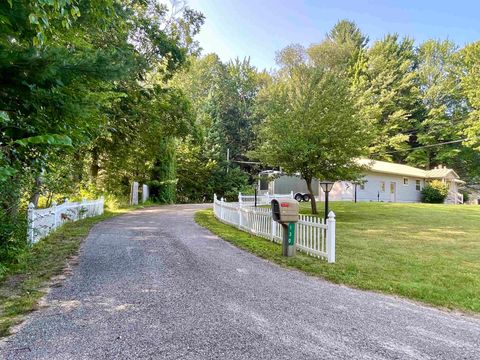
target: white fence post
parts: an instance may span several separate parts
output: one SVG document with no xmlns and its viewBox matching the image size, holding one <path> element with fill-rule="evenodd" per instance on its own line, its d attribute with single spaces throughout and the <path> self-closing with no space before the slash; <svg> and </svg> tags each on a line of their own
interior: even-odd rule
<svg viewBox="0 0 480 360">
<path fill-rule="evenodd" d="M 100 200 L 100 204 L 99 204 L 100 206 L 99 215 L 103 215 L 104 211 L 104 204 L 105 200 L 104 196 L 101 196 Z"/>
<path fill-rule="evenodd" d="M 333 211 L 330 211 L 328 215 L 327 224 L 326 244 L 327 248 L 327 259 L 329 263 L 334 263 L 335 261 L 335 240 L 336 224 L 335 215 Z"/>
<path fill-rule="evenodd" d="M 149 196 L 149 189 L 148 185 L 144 184 L 142 186 L 142 203 L 144 203 L 148 200 Z"/>
<path fill-rule="evenodd" d="M 248 195 L 242 196 L 239 195 L 239 201 L 232 203 L 226 203 L 223 197 L 219 201 L 214 193 L 214 213 L 216 218 L 223 222 L 239 228 L 243 231 L 277 242 L 279 235 L 281 238 L 281 230 L 276 222 L 272 218 L 271 210 L 260 207 L 253 207 L 252 197 Z M 335 263 L 336 241 L 336 222 L 334 213 L 330 212 L 326 221 L 317 217 L 301 215 L 296 227 L 297 249 L 304 252 L 309 255 L 326 259 L 330 263 Z M 268 195 L 263 197 L 262 204 L 270 198 L 275 196 Z M 278 195 L 278 197 L 286 198 L 292 194 L 288 195 Z M 242 203 L 240 207 L 240 199 Z"/>
<path fill-rule="evenodd" d="M 28 226 L 27 237 L 29 244 L 34 244 L 46 236 L 61 225 L 66 221 L 75 221 L 93 216 L 97 216 L 103 214 L 104 208 L 104 199 L 102 196 L 100 199 L 89 201 L 84 199 L 78 203 L 70 203 L 67 198 L 64 204 L 59 206 L 56 202 L 52 202 L 52 206 L 45 209 L 36 209 L 33 203 L 29 203 L 27 211 L 27 216 Z M 65 213 L 65 217 L 61 216 Z"/>
<path fill-rule="evenodd" d="M 223 204 L 224 200 L 223 196 L 220 200 L 220 219 L 224 220 L 223 213 L 224 213 L 223 209 L 224 211 Z"/>
<path fill-rule="evenodd" d="M 276 220 L 275 222 L 272 216 L 271 223 L 271 239 L 273 242 L 276 236 Z"/>
<path fill-rule="evenodd" d="M 57 218 L 57 204 L 54 200 L 54 202 L 52 202 L 52 210 L 54 218 L 53 224 L 53 228 L 56 229 L 58 225 Z"/>
<path fill-rule="evenodd" d="M 241 229 L 243 224 L 242 219 L 242 208 L 240 203 L 237 209 L 238 214 L 239 218 L 239 228 Z"/>
<path fill-rule="evenodd" d="M 130 204 L 133 205 L 138 205 L 138 190 L 139 186 L 138 182 L 133 182 L 131 187 Z"/>
<path fill-rule="evenodd" d="M 31 245 L 34 241 L 34 235 L 35 217 L 35 211 L 34 213 L 35 206 L 34 204 L 30 202 L 28 206 L 28 240 Z"/>
</svg>

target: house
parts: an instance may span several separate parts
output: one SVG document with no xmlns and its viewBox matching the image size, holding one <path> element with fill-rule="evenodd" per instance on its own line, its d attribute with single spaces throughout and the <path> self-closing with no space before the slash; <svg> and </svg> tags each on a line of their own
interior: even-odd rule
<svg viewBox="0 0 480 360">
<path fill-rule="evenodd" d="M 421 202 L 421 190 L 430 180 L 439 180 L 446 184 L 449 190 L 448 196 L 444 203 L 457 204 L 463 203 L 463 196 L 459 191 L 459 187 L 463 182 L 453 169 L 448 169 L 442 165 L 430 170 L 425 170 L 405 165 L 367 159 L 359 159 L 358 163 L 367 167 L 363 180 L 357 185 L 349 181 L 337 181 L 329 194 L 329 200 L 336 201 L 351 201 L 355 200 L 360 201 L 405 202 Z M 263 172 L 259 182 L 259 193 L 280 194 L 286 194 L 292 191 L 297 192 L 307 192 L 305 181 L 298 176 L 289 176 L 276 172 Z M 315 191 L 314 195 L 320 200 L 324 200 L 324 194 L 317 180 L 314 184 Z"/>
</svg>

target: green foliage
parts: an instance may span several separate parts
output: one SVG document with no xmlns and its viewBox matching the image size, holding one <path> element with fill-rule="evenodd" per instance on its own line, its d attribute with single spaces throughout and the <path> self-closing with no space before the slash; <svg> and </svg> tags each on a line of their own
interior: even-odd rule
<svg viewBox="0 0 480 360">
<path fill-rule="evenodd" d="M 442 182 L 438 180 L 434 180 L 430 182 L 421 190 L 422 202 L 427 203 L 434 203 L 439 204 L 444 202 L 448 194 L 448 189 L 446 185 Z"/>
<path fill-rule="evenodd" d="M 360 174 L 360 169 L 354 159 L 362 155 L 369 143 L 369 138 L 365 122 L 358 117 L 349 91 L 348 82 L 328 67 L 322 67 L 316 64 L 312 66 L 307 63 L 296 63 L 283 68 L 271 86 L 266 89 L 265 111 L 267 115 L 265 120 L 258 130 L 258 147 L 251 153 L 267 165 L 279 167 L 288 174 L 300 173 L 301 177 L 306 180 L 310 193 L 312 193 L 311 184 L 313 178 L 335 180 L 356 179 Z M 312 202 L 312 211 L 316 213 L 315 202 Z M 288 49 L 288 54 L 292 55 L 293 49 Z M 296 58 L 304 58 L 301 52 Z"/>
<path fill-rule="evenodd" d="M 417 50 L 417 70 L 420 93 L 420 98 L 422 102 L 422 119 L 414 131 L 418 145 L 427 145 L 459 139 L 462 135 L 463 121 L 466 109 L 458 87 L 458 73 L 457 47 L 449 40 L 444 41 L 428 40 L 420 45 Z M 455 164 L 461 152 L 461 146 L 454 144 L 453 145 L 420 149 L 411 153 L 407 158 L 409 162 L 429 168 L 436 164 Z"/>
<path fill-rule="evenodd" d="M 466 127 L 464 132 L 468 139 L 467 144 L 473 147 L 477 150 L 480 150 L 480 121 L 478 121 L 480 114 L 480 93 L 478 80 L 480 77 L 480 41 L 479 41 L 466 45 L 460 52 L 461 75 L 460 82 L 462 94 L 468 103 L 469 111 L 466 120 Z"/>
<path fill-rule="evenodd" d="M 173 145 L 167 147 L 157 140 L 186 136 L 194 131 L 193 118 L 189 102 L 182 92 L 168 86 L 167 82 L 185 63 L 187 56 L 199 50 L 194 38 L 203 22 L 203 15 L 186 7 L 173 9 L 156 1 L 68 0 L 40 0 L 30 1 L 0 2 L 0 150 L 0 214 L 2 218 L 0 233 L 0 252 L 13 255 L 11 249 L 23 247 L 26 231 L 20 224 L 24 218 L 26 204 L 30 201 L 48 206 L 54 201 L 62 201 L 66 197 L 74 198 L 110 192 L 119 200 L 127 194 L 131 181 L 156 181 L 163 184 L 175 178 Z M 167 185 L 158 198 L 168 203 L 175 200 L 175 185 Z M 154 172 L 162 167 L 171 170 Z"/>
<path fill-rule="evenodd" d="M 254 126 L 260 122 L 263 115 L 257 108 L 257 94 L 269 75 L 259 74 L 246 58 L 244 61 L 236 60 L 224 65 L 216 55 L 211 54 L 204 57 L 190 59 L 189 67 L 175 76 L 171 83 L 185 93 L 191 101 L 196 120 L 196 131 L 188 140 L 177 145 L 178 182 L 177 186 L 178 200 L 182 202 L 197 201 L 211 201 L 214 192 L 221 196 L 236 197 L 239 191 L 245 187 L 249 177 L 235 165 L 225 162 L 228 148 L 230 160 L 239 161 L 248 160 L 248 151 L 252 149 L 255 137 Z M 242 164 L 242 170 L 253 172 L 254 170 L 247 164 Z"/>
<path fill-rule="evenodd" d="M 362 117 L 371 123 L 372 131 L 375 137 L 371 147 L 371 152 L 383 157 L 390 158 L 385 152 L 396 150 L 408 149 L 410 137 L 408 131 L 416 127 L 419 103 L 419 89 L 417 85 L 417 75 L 415 71 L 416 61 L 413 40 L 407 38 L 399 39 L 398 35 L 387 35 L 384 39 L 377 41 L 368 49 L 365 60 L 359 72 L 359 77 L 353 90 L 359 94 L 357 105 L 361 112 Z"/>
</svg>

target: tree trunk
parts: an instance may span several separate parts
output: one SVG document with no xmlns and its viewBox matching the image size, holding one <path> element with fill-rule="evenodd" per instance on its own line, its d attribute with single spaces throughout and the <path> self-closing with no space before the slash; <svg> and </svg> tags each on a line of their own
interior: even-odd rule
<svg viewBox="0 0 480 360">
<path fill-rule="evenodd" d="M 36 177 L 35 182 L 35 184 L 33 190 L 33 192 L 30 198 L 30 202 L 33 203 L 37 208 L 41 191 L 42 179 L 42 175 L 40 174 Z"/>
<path fill-rule="evenodd" d="M 96 184 L 99 171 L 100 168 L 99 163 L 99 157 L 98 148 L 94 147 L 91 152 L 91 158 L 92 156 L 90 170 L 91 177 L 93 184 Z"/>
<path fill-rule="evenodd" d="M 310 196 L 311 207 L 311 211 L 314 215 L 318 214 L 317 209 L 315 197 L 313 193 L 312 187 L 312 183 L 313 179 L 309 178 L 311 179 L 305 179 L 307 184 L 307 188 Z"/>
<path fill-rule="evenodd" d="M 79 150 L 74 153 L 74 160 L 76 164 L 78 164 L 73 175 L 74 181 L 74 182 L 79 183 L 83 182 L 82 181 L 83 175 L 83 160 L 81 150 Z"/>
</svg>

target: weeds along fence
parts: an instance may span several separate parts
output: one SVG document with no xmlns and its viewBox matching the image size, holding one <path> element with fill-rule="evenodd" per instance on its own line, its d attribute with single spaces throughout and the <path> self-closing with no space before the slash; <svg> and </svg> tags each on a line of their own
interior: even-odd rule
<svg viewBox="0 0 480 360">
<path fill-rule="evenodd" d="M 283 229 L 281 225 L 273 220 L 270 208 L 255 207 L 250 204 L 245 205 L 245 201 L 233 202 L 228 203 L 214 195 L 214 214 L 216 218 L 223 222 L 236 227 L 242 230 L 278 243 L 282 243 L 283 233 Z M 304 252 L 312 256 L 325 259 L 331 263 L 335 262 L 335 230 L 336 222 L 334 213 L 330 212 L 327 221 L 318 217 L 304 215 L 300 215 L 295 229 L 296 245 L 297 250 Z M 239 200 L 243 198 L 239 194 Z M 276 198 L 271 196 L 271 199 Z"/>
<path fill-rule="evenodd" d="M 31 202 L 28 207 L 28 241 L 32 244 L 37 242 L 65 223 L 100 215 L 104 213 L 104 199 L 102 196 L 100 199 L 94 200 L 84 200 L 81 202 L 69 202 L 67 199 L 62 205 L 57 205 L 54 203 L 52 207 L 43 209 L 36 209 L 34 205 Z"/>
</svg>

